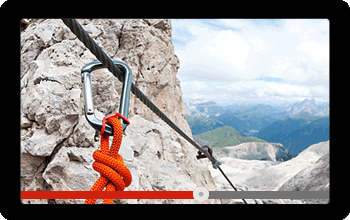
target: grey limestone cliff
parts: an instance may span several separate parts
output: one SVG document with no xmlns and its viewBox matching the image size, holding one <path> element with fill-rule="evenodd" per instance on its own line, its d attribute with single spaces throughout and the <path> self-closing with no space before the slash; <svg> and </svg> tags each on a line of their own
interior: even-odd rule
<svg viewBox="0 0 350 220">
<path fill-rule="evenodd" d="M 96 59 L 64 24 L 61 20 L 55 19 L 40 20 L 30 23 L 21 33 L 21 190 L 74 191 L 88 191 L 100 175 L 92 169 L 92 153 L 99 148 L 99 142 L 94 129 L 89 125 L 84 117 L 82 87 L 80 72 L 84 65 Z M 133 83 L 173 121 L 192 138 L 190 129 L 185 119 L 184 108 L 180 83 L 176 76 L 180 61 L 175 54 L 171 38 L 171 21 L 167 19 L 119 19 L 114 20 L 96 19 L 78 19 L 78 21 L 103 50 L 113 59 L 121 60 L 129 65 L 133 73 Z M 131 123 L 125 132 L 120 152 L 133 177 L 132 184 L 125 190 L 193 190 L 198 186 L 204 186 L 211 190 L 215 190 L 215 184 L 205 163 L 195 159 L 196 150 L 131 94 L 129 115 Z M 114 76 L 105 69 L 93 72 L 92 77 L 93 97 L 96 116 L 101 119 L 107 114 L 118 111 L 120 93 L 122 85 Z M 115 200 L 116 203 L 196 203 L 196 200 Z M 48 200 L 22 200 L 23 203 L 83 203 L 83 200 Z M 207 203 L 215 203 L 215 200 L 208 200 Z"/>
</svg>

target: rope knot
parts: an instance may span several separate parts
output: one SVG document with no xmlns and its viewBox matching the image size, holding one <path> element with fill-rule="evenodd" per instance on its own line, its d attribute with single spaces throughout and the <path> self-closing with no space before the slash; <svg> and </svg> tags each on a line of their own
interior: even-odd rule
<svg viewBox="0 0 350 220">
<path fill-rule="evenodd" d="M 120 117 L 119 114 L 115 113 L 106 116 L 103 120 L 103 129 L 106 122 L 113 127 L 113 139 L 112 144 L 109 150 L 109 136 L 101 131 L 101 150 L 97 150 L 93 153 L 93 157 L 95 161 L 92 166 L 94 170 L 100 173 L 100 177 L 95 183 L 92 187 L 90 191 L 101 191 L 105 188 L 107 189 L 104 191 L 123 191 L 125 187 L 129 186 L 131 184 L 132 178 L 131 174 L 129 170 L 124 164 L 123 159 L 118 153 L 121 145 L 123 134 L 122 124 L 121 123 L 116 116 Z M 95 204 L 96 199 L 87 199 L 84 204 Z M 113 199 L 104 199 L 104 204 L 113 204 Z"/>
</svg>

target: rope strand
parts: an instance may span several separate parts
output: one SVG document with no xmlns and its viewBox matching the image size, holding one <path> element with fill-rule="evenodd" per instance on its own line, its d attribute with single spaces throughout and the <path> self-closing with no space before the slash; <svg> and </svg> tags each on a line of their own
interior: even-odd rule
<svg viewBox="0 0 350 220">
<path fill-rule="evenodd" d="M 131 184 L 132 178 L 131 174 L 129 170 L 124 164 L 123 159 L 118 153 L 122 142 L 123 132 L 122 125 L 120 121 L 115 117 L 106 116 L 108 125 L 109 123 L 113 128 L 113 139 L 110 150 L 109 147 L 109 136 L 105 134 L 101 134 L 101 150 L 97 150 L 93 153 L 93 157 L 95 161 L 92 166 L 95 171 L 99 172 L 101 176 L 95 183 L 92 187 L 90 191 L 101 191 L 105 188 L 107 189 L 104 191 L 123 191 L 125 187 L 129 186 Z M 86 199 L 85 204 L 95 204 L 96 199 Z M 113 204 L 113 199 L 104 199 L 103 204 Z M 114 116 L 116 114 L 111 114 Z"/>
</svg>

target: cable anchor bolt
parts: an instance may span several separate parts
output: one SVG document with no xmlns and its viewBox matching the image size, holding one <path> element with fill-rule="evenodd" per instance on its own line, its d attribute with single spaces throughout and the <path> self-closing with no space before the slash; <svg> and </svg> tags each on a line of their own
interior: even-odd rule
<svg viewBox="0 0 350 220">
<path fill-rule="evenodd" d="M 210 147 L 206 145 L 200 148 L 202 149 L 202 150 L 206 152 L 210 155 L 212 156 L 212 150 L 213 149 L 209 148 Z M 198 155 L 195 157 L 199 160 L 200 159 L 207 158 L 207 157 L 203 152 L 199 151 L 198 150 Z"/>
</svg>

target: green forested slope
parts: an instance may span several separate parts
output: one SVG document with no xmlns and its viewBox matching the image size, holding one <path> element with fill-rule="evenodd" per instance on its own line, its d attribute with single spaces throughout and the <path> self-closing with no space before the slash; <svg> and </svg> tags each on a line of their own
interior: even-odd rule
<svg viewBox="0 0 350 220">
<path fill-rule="evenodd" d="M 217 128 L 214 130 L 205 132 L 199 135 L 195 135 L 195 137 L 204 140 L 208 141 L 211 145 L 213 147 L 236 146 L 234 145 L 236 145 L 247 142 L 267 142 L 263 140 L 258 138 L 252 137 L 247 137 L 241 134 L 240 132 L 233 128 L 229 126 L 224 126 L 222 127 Z"/>
</svg>

